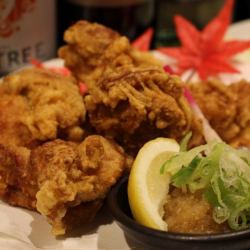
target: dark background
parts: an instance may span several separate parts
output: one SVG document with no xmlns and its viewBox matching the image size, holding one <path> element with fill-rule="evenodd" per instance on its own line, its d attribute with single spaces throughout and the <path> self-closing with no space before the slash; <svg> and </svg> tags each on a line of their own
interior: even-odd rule
<svg viewBox="0 0 250 250">
<path fill-rule="evenodd" d="M 145 1 L 145 6 L 139 7 L 128 6 L 121 8 L 92 8 L 81 6 L 76 6 L 72 5 L 71 0 L 58 0 L 58 19 L 57 23 L 58 27 L 58 46 L 64 45 L 63 38 L 63 32 L 71 25 L 78 20 L 82 19 L 86 19 L 90 21 L 95 21 L 111 27 L 132 40 L 139 36 L 140 34 L 150 26 L 155 27 L 155 32 L 154 43 L 152 44 L 152 48 L 162 45 L 174 45 L 178 42 L 175 35 L 175 31 L 173 23 L 171 24 L 169 20 L 172 20 L 172 16 L 174 14 L 171 8 L 174 6 L 177 12 L 182 14 L 186 12 L 184 16 L 193 22 L 198 28 L 202 28 L 213 16 L 220 8 L 223 4 L 224 0 L 141 0 L 140 2 Z M 232 21 L 235 22 L 250 18 L 250 0 L 236 0 Z M 201 8 L 197 5 L 204 4 L 207 2 L 206 6 Z M 167 9 L 162 11 L 162 8 L 166 8 L 167 5 Z M 170 11 L 166 10 L 170 7 Z M 165 27 L 167 23 L 169 27 Z M 151 9 L 153 5 L 153 12 Z M 146 7 L 149 9 L 145 11 Z M 141 24 L 143 20 L 144 25 Z"/>
<path fill-rule="evenodd" d="M 245 19 L 250 18 L 250 0 L 237 0 L 236 3 L 234 13 L 234 21 L 237 21 Z M 249 31 L 250 33 L 250 30 Z"/>
</svg>

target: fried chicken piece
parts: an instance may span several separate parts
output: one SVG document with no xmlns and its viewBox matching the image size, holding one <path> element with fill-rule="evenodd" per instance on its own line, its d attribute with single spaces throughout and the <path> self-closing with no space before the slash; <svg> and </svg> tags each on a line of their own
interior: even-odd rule
<svg viewBox="0 0 250 250">
<path fill-rule="evenodd" d="M 114 139 L 131 153 L 135 154 L 142 145 L 149 140 L 161 136 L 165 136 L 174 138 L 178 140 L 184 136 L 191 127 L 194 117 L 183 95 L 182 83 L 177 77 L 168 75 L 163 69 L 162 63 L 153 57 L 150 53 L 140 52 L 132 48 L 127 38 L 120 36 L 115 32 L 99 24 L 92 24 L 85 21 L 81 21 L 68 29 L 65 33 L 65 41 L 69 44 L 59 50 L 59 54 L 65 61 L 66 66 L 70 68 L 72 72 L 77 79 L 86 83 L 88 87 L 88 94 L 84 97 L 88 120 L 98 133 Z"/>
<path fill-rule="evenodd" d="M 75 80 L 71 77 L 65 77 L 45 69 L 33 69 L 26 69 L 14 74 L 6 76 L 0 86 L 0 93 L 1 97 L 0 104 L 0 128 L 1 134 L 0 143 L 5 144 L 11 144 L 30 147 L 36 145 L 40 142 L 54 139 L 63 134 L 67 138 L 73 140 L 81 140 L 83 135 L 83 131 L 79 126 L 85 117 L 85 108 Z"/>
<path fill-rule="evenodd" d="M 249 135 L 250 129 L 250 84 L 244 81 L 239 82 L 228 86 L 224 85 L 222 82 L 216 81 L 209 81 L 189 85 L 190 89 L 196 100 L 201 109 L 211 125 L 224 141 L 231 144 L 235 146 L 246 146 L 250 147 L 250 139 Z"/>
<path fill-rule="evenodd" d="M 31 209 L 35 209 L 35 192 L 32 192 L 33 188 L 32 187 L 32 183 L 27 183 L 26 179 L 29 173 L 28 164 L 29 166 L 30 150 L 23 147 L 18 147 L 11 145 L 6 146 L 0 144 L 0 197 L 12 205 L 16 205 L 24 207 Z M 26 191 L 29 190 L 29 192 Z"/>
<path fill-rule="evenodd" d="M 37 210 L 48 218 L 48 220 L 52 225 L 52 230 L 55 235 L 59 235 L 64 234 L 68 227 L 66 223 L 85 223 L 95 216 L 108 192 L 110 188 L 121 176 L 126 168 L 126 159 L 122 148 L 113 142 L 97 135 L 88 136 L 81 144 L 59 140 L 48 142 L 32 150 L 24 149 L 20 147 L 0 147 L 0 192 L 2 199 L 11 204 Z M 77 218 L 73 217 L 77 214 Z"/>
<path fill-rule="evenodd" d="M 23 145 L 31 147 L 35 146 L 38 142 L 34 137 L 33 139 L 31 132 L 28 128 L 22 121 L 23 117 L 27 117 L 31 115 L 31 111 L 25 100 L 22 96 L 11 95 L 3 94 L 0 99 L 0 131 L 1 133 L 0 142 L 4 144 Z"/>
<path fill-rule="evenodd" d="M 67 45 L 59 49 L 59 56 L 65 60 L 65 64 L 73 73 L 76 78 L 80 81 L 87 82 L 93 78 L 92 73 L 97 69 L 105 65 L 109 65 L 110 68 L 115 68 L 123 65 L 132 64 L 135 66 L 144 65 L 155 65 L 162 66 L 162 63 L 156 59 L 149 53 L 141 52 L 132 48 L 127 38 L 118 34 L 118 33 L 102 25 L 85 21 L 79 21 L 67 30 L 64 35 L 64 40 L 66 41 Z M 99 75 L 95 73 L 96 81 Z"/>
<path fill-rule="evenodd" d="M 226 86 L 222 83 L 218 81 L 206 81 L 208 82 L 203 82 L 195 84 L 190 85 L 190 89 L 205 116 L 208 120 L 217 133 L 221 136 L 224 141 L 230 141 L 239 131 L 239 127 L 234 123 L 234 119 L 236 115 L 236 100 L 237 96 Z"/>
<path fill-rule="evenodd" d="M 239 133 L 230 143 L 233 145 L 237 147 L 244 146 L 250 147 L 250 83 L 245 81 L 240 81 L 229 86 L 230 90 L 237 95 L 237 103 L 236 101 L 237 114 L 235 117 L 236 122 L 240 128 L 240 132 Z"/>
<path fill-rule="evenodd" d="M 123 146 L 130 150 L 136 152 L 146 141 L 160 136 L 164 136 L 179 139 L 190 129 L 191 119 L 191 112 L 183 96 L 181 83 L 178 77 L 171 77 L 157 67 L 145 67 L 124 66 L 114 71 L 110 72 L 108 67 L 103 73 L 98 82 L 89 84 L 89 93 L 85 97 L 85 103 L 90 123 L 97 131 L 97 132 L 109 137 L 114 138 Z"/>
<path fill-rule="evenodd" d="M 67 67 L 72 70 L 79 80 L 84 81 L 86 75 L 90 74 L 100 63 L 100 58 L 103 54 L 105 50 L 109 47 L 111 42 L 115 40 L 119 37 L 119 34 L 110 29 L 98 24 L 91 24 L 86 21 L 80 21 L 68 29 L 65 33 L 64 37 L 65 41 L 69 44 L 59 49 L 59 56 L 63 58 Z"/>
</svg>

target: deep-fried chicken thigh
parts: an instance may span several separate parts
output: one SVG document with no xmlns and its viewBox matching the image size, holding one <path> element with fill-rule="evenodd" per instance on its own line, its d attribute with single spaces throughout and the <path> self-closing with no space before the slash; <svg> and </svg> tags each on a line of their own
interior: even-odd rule
<svg viewBox="0 0 250 250">
<path fill-rule="evenodd" d="M 118 34 L 118 33 L 102 25 L 85 21 L 80 21 L 73 25 L 65 32 L 64 37 L 67 45 L 59 49 L 59 56 L 65 60 L 65 64 L 73 73 L 76 78 L 80 81 L 87 82 L 92 78 L 98 79 L 99 75 L 95 72 L 94 76 L 92 75 L 95 70 L 99 70 L 102 66 L 107 65 L 111 68 L 115 68 L 124 65 L 131 64 L 135 66 L 144 65 L 155 65 L 162 66 L 162 63 L 154 58 L 150 53 L 144 53 L 132 48 L 127 38 Z"/>
<path fill-rule="evenodd" d="M 30 150 L 26 148 L 22 147 L 17 147 L 12 145 L 8 145 L 8 146 L 0 144 L 0 197 L 12 205 L 16 205 L 24 207 L 31 209 L 35 208 L 35 197 L 36 189 L 34 192 L 34 183 L 31 179 L 29 183 L 26 181 L 29 174 L 29 166 Z"/>
<path fill-rule="evenodd" d="M 115 184 L 126 168 L 126 160 L 122 149 L 114 143 L 100 136 L 93 135 L 88 137 L 80 144 L 58 140 L 46 143 L 30 151 L 20 147 L 4 147 L 0 145 L 0 193 L 2 198 L 10 204 L 30 208 L 36 209 L 42 214 L 46 216 L 52 225 L 53 233 L 57 235 L 64 234 L 67 228 L 67 223 L 72 223 L 78 221 L 78 223 L 88 222 L 95 214 L 101 206 L 104 199 L 111 186 Z M 79 215 L 76 219 L 73 215 Z"/>
<path fill-rule="evenodd" d="M 23 123 L 23 118 L 27 117 L 31 115 L 31 111 L 24 97 L 20 96 L 3 94 L 0 99 L 0 134 L 1 132 L 0 142 L 4 144 L 23 145 L 31 147 L 35 146 L 39 142 L 33 136 L 32 138 L 32 134 L 28 127 Z"/>
<path fill-rule="evenodd" d="M 59 55 L 66 60 L 66 66 L 75 72 L 74 73 L 81 81 L 85 80 L 85 76 L 92 72 L 99 64 L 100 60 L 104 52 L 110 45 L 111 41 L 115 40 L 120 36 L 116 32 L 101 25 L 97 24 L 90 25 L 87 21 L 81 21 L 76 24 L 68 29 L 65 33 L 64 38 L 67 41 L 68 45 L 63 47 L 59 50 Z"/>
<path fill-rule="evenodd" d="M 61 133 L 70 139 L 77 140 L 82 140 L 83 131 L 79 126 L 85 117 L 85 108 L 75 80 L 71 77 L 65 77 L 44 69 L 26 69 L 5 77 L 0 86 L 0 93 L 1 97 L 0 104 L 0 131 L 2 135 L 0 141 L 3 144 L 10 144 L 28 146 L 34 145 L 41 141 L 45 141 L 57 138 Z"/>
<path fill-rule="evenodd" d="M 250 129 L 250 84 L 244 81 L 243 81 L 227 86 L 222 83 L 218 81 L 209 81 L 189 85 L 196 100 L 204 114 L 212 126 L 217 132 L 221 137 L 225 141 L 235 146 L 250 146 L 250 135 L 249 137 Z"/>
<path fill-rule="evenodd" d="M 236 104 L 237 108 L 237 114 L 235 118 L 236 123 L 237 123 L 240 128 L 240 132 L 230 143 L 236 146 L 245 146 L 250 147 L 250 83 L 245 81 L 240 81 L 240 82 L 232 84 L 229 88 L 237 95 L 237 100 Z"/>
<path fill-rule="evenodd" d="M 80 21 L 68 29 L 65 33 L 66 46 L 60 49 L 59 54 L 65 61 L 66 66 L 70 68 L 73 74 L 77 79 L 86 83 L 88 87 L 88 93 L 84 99 L 90 124 L 95 128 L 97 132 L 106 136 L 113 138 L 132 153 L 135 154 L 140 147 L 148 140 L 161 136 L 172 137 L 178 139 L 182 138 L 187 131 L 191 128 L 191 124 L 194 117 L 183 95 L 182 83 L 177 77 L 168 75 L 163 69 L 162 63 L 156 59 L 149 53 L 139 51 L 133 48 L 126 37 L 121 37 L 115 32 L 101 25 L 89 23 L 85 21 Z"/>
<path fill-rule="evenodd" d="M 191 115 L 188 107 L 182 95 L 182 85 L 180 81 L 177 77 L 171 77 L 164 72 L 161 68 L 155 67 L 147 68 L 130 66 L 124 66 L 110 73 L 108 69 L 104 71 L 102 77 L 95 83 L 89 82 L 89 93 L 85 97 L 85 103 L 91 125 L 100 133 L 115 139 L 125 147 L 136 151 L 148 140 L 161 136 L 171 137 L 179 139 L 190 129 Z"/>
<path fill-rule="evenodd" d="M 226 86 L 222 83 L 218 81 L 209 81 L 205 82 L 197 83 L 190 85 L 190 89 L 195 98 L 204 114 L 212 126 L 222 138 L 223 140 L 228 141 L 232 139 L 239 131 L 239 127 L 234 123 L 234 119 L 236 114 L 236 95 Z"/>
</svg>

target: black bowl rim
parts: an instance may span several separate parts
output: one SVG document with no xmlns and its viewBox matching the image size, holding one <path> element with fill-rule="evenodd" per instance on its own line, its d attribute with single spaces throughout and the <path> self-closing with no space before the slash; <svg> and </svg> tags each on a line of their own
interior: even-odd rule
<svg viewBox="0 0 250 250">
<path fill-rule="evenodd" d="M 168 232 L 150 228 L 142 225 L 138 223 L 123 212 L 118 205 L 117 200 L 117 194 L 119 190 L 124 183 L 128 181 L 128 175 L 122 178 L 111 190 L 109 194 L 107 199 L 109 208 L 114 218 L 120 223 L 127 228 L 135 232 L 139 233 L 143 233 L 150 237 L 154 236 L 154 237 L 163 239 L 167 240 L 184 241 L 194 241 L 199 242 L 215 241 L 232 240 L 236 238 L 240 239 L 241 238 L 246 236 L 250 236 L 250 229 L 242 230 L 233 232 L 218 234 L 188 234 Z"/>
</svg>

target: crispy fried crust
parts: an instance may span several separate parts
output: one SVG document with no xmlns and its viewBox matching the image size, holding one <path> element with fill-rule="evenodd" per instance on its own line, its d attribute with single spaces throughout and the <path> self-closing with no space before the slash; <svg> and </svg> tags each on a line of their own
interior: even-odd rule
<svg viewBox="0 0 250 250">
<path fill-rule="evenodd" d="M 68 223 L 87 222 L 95 215 L 100 208 L 105 197 L 111 186 L 115 184 L 127 167 L 127 160 L 122 149 L 114 142 L 97 135 L 89 136 L 81 143 L 65 141 L 54 139 L 61 138 L 77 141 L 82 138 L 82 130 L 79 126 L 85 115 L 85 108 L 74 79 L 60 76 L 45 70 L 33 69 L 20 72 L 5 78 L 3 84 L 0 88 L 0 94 L 4 97 L 0 104 L 0 130 L 7 136 L 0 139 L 0 190 L 0 194 L 3 199 L 11 204 L 38 210 L 42 214 L 46 216 L 52 225 L 53 233 L 57 235 L 64 234 L 68 228 Z M 65 38 L 68 44 L 59 51 L 60 56 L 65 59 L 66 65 L 72 70 L 73 74 L 78 81 L 84 81 L 88 87 L 88 94 L 83 98 L 86 106 L 86 125 L 93 131 L 114 139 L 127 149 L 130 153 L 135 154 L 145 142 L 156 137 L 165 136 L 180 139 L 192 126 L 193 115 L 183 95 L 182 83 L 177 77 L 166 74 L 163 70 L 161 63 L 148 53 L 142 53 L 132 48 L 128 39 L 100 25 L 86 22 L 79 22 L 66 31 Z M 9 110 L 13 115 L 8 115 Z M 41 144 L 49 140 L 53 141 Z M 23 148 L 18 146 L 27 146 Z"/>
<path fill-rule="evenodd" d="M 100 136 L 88 136 L 80 145 L 71 142 L 67 142 L 60 140 L 56 140 L 44 144 L 31 151 L 27 149 L 19 147 L 8 147 L 0 145 L 0 194 L 3 199 L 10 204 L 39 210 L 38 211 L 47 217 L 52 226 L 53 233 L 56 235 L 64 234 L 67 228 L 66 222 L 77 221 L 77 218 L 71 218 L 75 214 L 79 214 L 79 219 L 82 223 L 87 222 L 93 217 L 101 206 L 102 202 L 110 188 L 120 177 L 126 168 L 126 160 L 123 150 L 116 144 Z M 83 213 L 87 214 L 80 214 L 80 210 Z"/>
<path fill-rule="evenodd" d="M 149 53 L 141 52 L 131 47 L 128 39 L 101 25 L 89 23 L 85 21 L 80 21 L 68 29 L 65 33 L 65 40 L 68 44 L 59 50 L 59 55 L 64 59 L 66 64 L 77 79 L 86 83 L 88 87 L 88 93 L 84 99 L 87 111 L 87 117 L 92 127 L 99 133 L 116 140 L 129 151 L 129 153 L 135 154 L 142 145 L 149 140 L 161 136 L 171 137 L 179 140 L 190 129 L 193 122 L 193 115 L 183 95 L 182 84 L 177 77 L 168 75 L 163 69 L 162 63 L 156 59 Z M 201 137 L 195 137 L 197 141 Z M 201 132 L 197 128 L 196 132 Z"/>
<path fill-rule="evenodd" d="M 0 132 L 1 136 L 0 138 L 0 142 L 4 144 L 18 145 L 22 145 L 30 147 L 33 147 L 39 143 L 39 140 L 33 137 L 31 132 L 27 126 L 23 123 L 23 118 L 27 117 L 31 115 L 31 111 L 24 97 L 20 96 L 3 94 L 0 99 Z"/>
<path fill-rule="evenodd" d="M 237 96 L 237 100 L 236 104 L 237 114 L 235 118 L 236 122 L 240 128 L 240 132 L 230 143 L 235 146 L 237 147 L 244 146 L 250 147 L 250 83 L 245 81 L 240 81 L 240 82 L 232 84 L 230 88 Z"/>
<path fill-rule="evenodd" d="M 109 72 L 108 68 L 96 84 L 90 84 L 89 93 L 85 98 L 85 103 L 90 122 L 98 132 L 112 138 L 114 138 L 127 148 L 130 147 L 132 151 L 136 152 L 146 141 L 159 136 L 173 137 L 179 139 L 189 130 L 191 121 L 188 120 L 188 115 L 182 106 L 181 100 L 185 103 L 182 96 L 182 85 L 178 78 L 170 77 L 159 68 L 141 68 L 136 68 L 132 66 L 118 68 L 120 70 Z"/>
<path fill-rule="evenodd" d="M 26 179 L 29 173 L 29 164 L 30 150 L 22 147 L 8 146 L 8 147 L 0 144 L 0 197 L 5 201 L 12 205 L 24 207 L 31 209 L 35 209 L 35 197 L 36 189 L 32 183 L 33 182 L 27 182 Z"/>
<path fill-rule="evenodd" d="M 59 56 L 65 60 L 65 65 L 73 72 L 75 77 L 79 80 L 87 83 L 93 78 L 92 73 L 96 70 L 105 65 L 109 65 L 110 68 L 115 68 L 123 65 L 132 64 L 136 66 L 141 65 L 155 65 L 162 66 L 162 63 L 157 60 L 151 55 L 148 53 L 143 53 L 131 48 L 130 44 L 127 38 L 118 34 L 118 33 L 102 25 L 85 21 L 79 21 L 67 30 L 64 35 L 64 40 L 66 41 L 67 45 L 59 49 Z M 98 78 L 98 74 L 94 76 Z"/>
<path fill-rule="evenodd" d="M 64 35 L 64 40 L 69 44 L 59 49 L 59 56 L 63 58 L 67 67 L 72 70 L 79 80 L 84 81 L 87 74 L 89 74 L 100 64 L 99 59 L 103 54 L 105 50 L 109 47 L 111 42 L 115 40 L 119 37 L 119 34 L 114 31 L 103 26 L 98 24 L 94 24 L 90 25 L 86 20 L 78 22 L 67 30 Z"/>
<path fill-rule="evenodd" d="M 2 135 L 0 141 L 3 144 L 11 144 L 31 147 L 38 144 L 39 142 L 54 139 L 60 136 L 61 130 L 69 139 L 82 140 L 83 131 L 78 127 L 85 117 L 85 108 L 75 80 L 70 77 L 64 77 L 44 69 L 27 69 L 5 77 L 0 87 L 0 93 L 1 97 L 0 104 L 0 131 Z M 77 133 L 73 132 L 78 129 Z"/>
<path fill-rule="evenodd" d="M 202 110 L 204 114 L 209 121 L 212 126 L 217 132 L 221 137 L 225 141 L 235 146 L 246 146 L 250 147 L 250 138 L 249 134 L 250 130 L 250 84 L 244 81 L 241 81 L 237 83 L 227 86 L 222 83 L 218 81 L 208 81 L 190 85 L 190 88 L 194 96 Z"/>
</svg>

